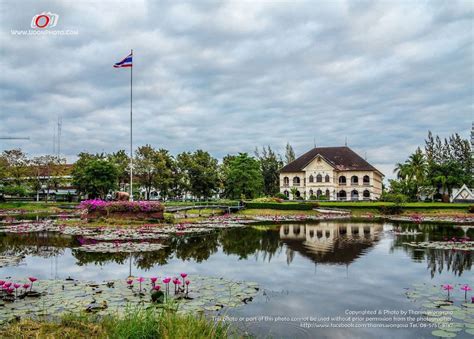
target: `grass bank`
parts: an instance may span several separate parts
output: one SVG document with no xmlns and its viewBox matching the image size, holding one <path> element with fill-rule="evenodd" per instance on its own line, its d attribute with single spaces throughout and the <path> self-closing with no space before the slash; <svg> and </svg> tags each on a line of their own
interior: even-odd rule
<svg viewBox="0 0 474 339">
<path fill-rule="evenodd" d="M 49 203 L 43 202 L 2 202 L 0 205 L 0 210 L 15 210 L 27 212 L 46 212 L 53 213 L 63 211 L 69 211 L 75 207 L 78 203 L 58 202 L 47 202 Z"/>
<path fill-rule="evenodd" d="M 0 330 L 0 338 L 105 338 L 151 338 L 224 338 L 236 335 L 230 332 L 229 326 L 220 322 L 215 323 L 202 315 L 180 314 L 172 310 L 157 307 L 149 309 L 128 309 L 123 316 L 106 316 L 100 317 L 88 314 L 68 314 L 63 316 L 57 321 L 37 321 L 26 319 L 8 325 Z"/>
</svg>

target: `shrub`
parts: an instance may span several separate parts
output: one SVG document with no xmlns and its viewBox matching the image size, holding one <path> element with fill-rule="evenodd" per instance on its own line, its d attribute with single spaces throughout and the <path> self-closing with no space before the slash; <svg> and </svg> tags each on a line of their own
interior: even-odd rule
<svg viewBox="0 0 474 339">
<path fill-rule="evenodd" d="M 253 202 L 249 202 L 245 204 L 245 207 L 249 209 L 265 209 L 288 210 L 312 210 L 313 208 L 318 206 L 318 204 L 316 203 L 267 203 Z"/>
<path fill-rule="evenodd" d="M 384 192 L 381 197 L 380 201 L 392 202 L 400 204 L 405 203 L 408 201 L 408 197 L 406 195 L 398 193 L 388 193 Z"/>
<path fill-rule="evenodd" d="M 280 193 L 275 194 L 275 198 L 281 199 L 284 200 L 288 200 L 288 197 L 284 195 L 285 194 L 278 192 Z"/>
<path fill-rule="evenodd" d="M 309 200 L 317 200 L 317 197 L 313 194 L 314 195 L 310 195 Z"/>
<path fill-rule="evenodd" d="M 396 215 L 402 213 L 403 209 L 402 205 L 398 204 L 393 204 L 395 205 L 391 205 L 379 206 L 378 209 L 381 214 L 388 215 Z"/>
<path fill-rule="evenodd" d="M 318 199 L 318 200 L 322 200 L 323 201 L 328 200 L 327 196 L 325 195 L 320 195 Z"/>
<path fill-rule="evenodd" d="M 164 210 L 164 206 L 160 202 L 152 201 L 117 201 L 109 202 L 98 199 L 92 200 L 86 200 L 81 202 L 79 206 L 80 209 L 85 209 L 89 212 L 97 211 L 110 213 L 108 212 L 160 212 Z"/>
<path fill-rule="evenodd" d="M 261 198 L 257 198 L 252 200 L 252 202 L 267 203 L 281 203 L 282 201 L 282 199 L 275 197 L 263 197 Z"/>
</svg>

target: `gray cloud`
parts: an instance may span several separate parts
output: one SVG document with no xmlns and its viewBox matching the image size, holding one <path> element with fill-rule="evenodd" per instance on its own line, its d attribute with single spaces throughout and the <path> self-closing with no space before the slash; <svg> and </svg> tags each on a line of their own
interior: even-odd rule
<svg viewBox="0 0 474 339">
<path fill-rule="evenodd" d="M 281 152 L 288 140 L 300 154 L 313 146 L 313 137 L 318 145 L 342 145 L 347 136 L 349 145 L 390 176 L 394 163 L 401 161 L 423 141 L 428 129 L 443 136 L 457 131 L 467 137 L 472 119 L 473 43 L 473 4 L 468 1 L 393 2 L 313 1 L 286 2 L 214 1 L 187 2 L 147 1 L 96 2 L 24 1 L 20 3 L 2 1 L 0 41 L 1 53 L 1 114 L 0 135 L 31 135 L 30 142 L 1 141 L 1 149 L 21 146 L 31 155 L 51 152 L 54 124 L 59 114 L 63 120 L 62 150 L 71 161 L 79 151 L 111 151 L 128 147 L 129 97 L 129 74 L 127 69 L 113 69 L 112 65 L 134 48 L 134 129 L 136 146 L 147 143 L 169 149 L 174 153 L 201 148 L 208 150 L 216 157 L 240 151 L 252 152 L 255 147 L 269 144 Z M 10 29 L 28 29 L 32 16 L 43 11 L 50 11 L 60 16 L 56 29 L 78 29 L 78 36 L 14 36 Z"/>
</svg>

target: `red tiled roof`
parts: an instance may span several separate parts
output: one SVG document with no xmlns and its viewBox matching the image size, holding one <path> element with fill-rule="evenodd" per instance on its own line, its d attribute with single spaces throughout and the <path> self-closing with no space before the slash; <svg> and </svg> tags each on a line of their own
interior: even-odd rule
<svg viewBox="0 0 474 339">
<path fill-rule="evenodd" d="M 302 171 L 318 154 L 322 157 L 332 166 L 337 170 L 341 171 L 346 170 L 357 171 L 355 170 L 366 171 L 376 171 L 383 174 L 348 147 L 317 147 L 305 153 L 292 162 L 283 167 L 279 172 L 297 172 Z"/>
</svg>

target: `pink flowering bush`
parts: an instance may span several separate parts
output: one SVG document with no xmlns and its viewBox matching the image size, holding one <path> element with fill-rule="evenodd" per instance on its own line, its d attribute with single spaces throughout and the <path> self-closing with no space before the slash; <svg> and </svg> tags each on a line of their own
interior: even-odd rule
<svg viewBox="0 0 474 339">
<path fill-rule="evenodd" d="M 89 212 L 97 211 L 110 213 L 111 212 L 161 212 L 165 209 L 162 204 L 158 202 L 152 201 L 115 201 L 109 202 L 98 199 L 92 200 L 85 200 L 80 203 L 79 208 L 85 209 Z"/>
</svg>

